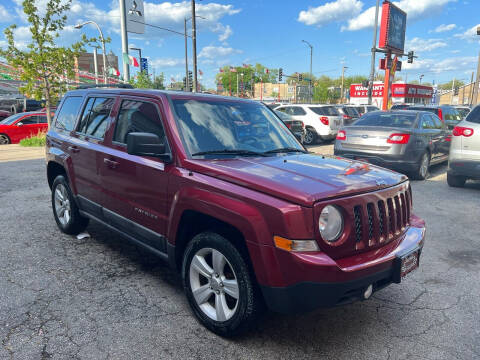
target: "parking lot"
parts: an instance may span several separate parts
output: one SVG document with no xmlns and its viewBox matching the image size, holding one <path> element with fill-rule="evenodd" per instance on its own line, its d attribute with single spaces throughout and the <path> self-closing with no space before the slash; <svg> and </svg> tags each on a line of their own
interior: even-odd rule
<svg viewBox="0 0 480 360">
<path fill-rule="evenodd" d="M 470 182 L 462 189 L 449 188 L 446 182 L 446 164 L 434 167 L 428 180 L 423 182 L 412 181 L 414 212 L 427 221 L 427 237 L 419 269 L 408 276 L 401 285 L 393 285 L 376 293 L 370 300 L 296 316 L 267 313 L 255 330 L 239 338 L 227 340 L 210 333 L 194 319 L 184 296 L 178 275 L 161 262 L 152 261 L 127 242 L 94 224 L 87 228 L 92 237 L 81 240 L 61 233 L 57 228 L 52 213 L 43 159 L 0 161 L 0 359 L 184 359 L 188 358 L 229 359 L 301 359 L 305 358 L 352 359 L 469 359 L 480 358 L 480 218 L 480 182 Z M 332 153 L 332 144 L 310 148 L 319 153 Z"/>
</svg>

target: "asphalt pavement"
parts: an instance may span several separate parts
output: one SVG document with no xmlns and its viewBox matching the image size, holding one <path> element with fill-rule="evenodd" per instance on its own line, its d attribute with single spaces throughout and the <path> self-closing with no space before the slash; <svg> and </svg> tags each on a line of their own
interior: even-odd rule
<svg viewBox="0 0 480 360">
<path fill-rule="evenodd" d="M 185 299 L 178 275 L 161 262 L 154 262 L 124 240 L 94 224 L 89 226 L 90 238 L 79 240 L 61 233 L 57 228 L 52 214 L 49 189 L 46 182 L 44 159 L 0 162 L 0 359 L 293 359 L 479 359 L 480 352 L 480 182 L 471 182 L 463 189 L 449 188 L 446 183 L 446 165 L 435 166 L 428 181 L 412 183 L 414 212 L 427 221 L 427 237 L 419 269 L 412 273 L 399 285 L 394 284 L 378 292 L 369 300 L 331 309 L 323 309 L 303 315 L 289 316 L 267 313 L 255 330 L 236 339 L 223 339 L 209 332 L 194 319 Z M 316 151 L 331 152 L 331 145 L 315 148 Z"/>
</svg>

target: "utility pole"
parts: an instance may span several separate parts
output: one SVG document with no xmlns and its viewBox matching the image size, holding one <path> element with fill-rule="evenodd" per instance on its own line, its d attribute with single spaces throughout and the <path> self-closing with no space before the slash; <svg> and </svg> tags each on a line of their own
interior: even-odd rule
<svg viewBox="0 0 480 360">
<path fill-rule="evenodd" d="M 128 56 L 128 38 L 126 26 L 126 17 L 125 0 L 119 0 L 120 10 L 121 27 L 122 49 L 123 71 L 124 80 L 125 82 L 129 82 L 130 78 L 129 65 L 129 63 L 125 61 L 123 54 L 127 54 Z"/>
<path fill-rule="evenodd" d="M 239 83 L 238 72 L 236 72 L 236 83 L 237 97 L 239 97 Z"/>
<path fill-rule="evenodd" d="M 375 64 L 376 48 L 377 40 L 378 22 L 379 4 L 380 0 L 377 0 L 375 13 L 375 17 L 374 34 L 372 47 L 371 52 L 372 52 L 371 59 L 371 69 L 368 90 L 368 104 L 371 105 L 372 103 L 372 95 L 374 78 L 375 70 Z"/>
<path fill-rule="evenodd" d="M 184 18 L 184 33 L 185 51 L 185 72 L 186 84 L 186 88 L 189 89 L 188 70 L 188 55 L 187 36 L 187 18 Z"/>
<path fill-rule="evenodd" d="M 95 80 L 95 84 L 98 84 L 98 70 L 97 53 L 97 47 L 94 47 L 93 52 L 94 50 L 94 66 Z"/>
<path fill-rule="evenodd" d="M 480 76 L 480 52 L 479 55 L 477 67 L 476 80 L 474 84 L 472 99 L 472 106 L 478 105 L 477 104 L 478 95 L 478 91 Z M 477 34 L 478 32 L 478 27 L 477 29 Z"/>
<path fill-rule="evenodd" d="M 452 85 L 451 94 L 450 105 L 454 104 L 453 103 L 454 90 L 455 86 L 455 78 L 453 78 Z"/>
<path fill-rule="evenodd" d="M 192 14 L 192 34 L 193 56 L 193 89 L 192 87 L 193 92 L 197 92 L 197 85 L 198 87 L 197 78 L 197 60 L 196 39 L 196 25 L 195 4 L 195 0 L 191 0 Z"/>
<path fill-rule="evenodd" d="M 470 90 L 469 94 L 468 103 L 471 107 L 472 104 L 473 97 L 472 95 L 474 87 L 474 82 L 473 84 L 474 76 L 474 72 L 472 72 L 471 77 L 470 86 Z"/>
<path fill-rule="evenodd" d="M 312 70 L 313 51 L 313 46 L 308 42 L 304 40 L 301 41 L 305 43 L 310 47 L 310 76 L 309 87 L 309 91 L 310 103 L 314 102 L 313 101 L 312 90 L 312 75 L 313 77 Z"/>
<path fill-rule="evenodd" d="M 341 96 L 340 103 L 344 104 L 343 103 L 344 93 L 344 75 L 345 69 L 349 68 L 345 66 L 343 66 L 342 69 L 341 86 Z"/>
</svg>

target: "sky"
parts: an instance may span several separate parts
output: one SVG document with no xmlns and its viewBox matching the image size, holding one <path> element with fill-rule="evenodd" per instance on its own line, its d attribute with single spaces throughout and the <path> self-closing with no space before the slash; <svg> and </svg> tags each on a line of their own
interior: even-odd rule
<svg viewBox="0 0 480 360">
<path fill-rule="evenodd" d="M 333 77 L 340 76 L 343 66 L 347 67 L 345 75 L 368 75 L 370 71 L 370 61 L 374 24 L 375 0 L 332 0 L 328 1 L 286 0 L 254 0 L 222 1 L 197 0 L 197 43 L 198 67 L 203 73 L 201 80 L 206 87 L 213 88 L 215 76 L 220 67 L 227 65 L 236 66 L 259 63 L 273 69 L 283 68 L 283 73 L 308 72 L 310 64 L 310 49 L 302 40 L 308 41 L 313 47 L 313 72 L 315 76 L 327 75 Z M 393 2 L 407 13 L 406 51 L 413 50 L 418 57 L 413 64 L 408 64 L 405 57 L 402 70 L 398 75 L 410 81 L 424 75 L 423 82 L 443 83 L 454 78 L 469 82 L 472 73 L 476 68 L 480 44 L 476 31 L 479 20 L 480 0 L 401 0 Z M 107 46 L 107 52 L 112 51 L 121 59 L 121 46 L 119 8 L 119 0 L 73 0 L 69 11 L 67 25 L 58 40 L 59 45 L 67 45 L 84 33 L 88 36 L 99 36 L 95 27 L 87 26 L 79 30 L 72 25 L 89 20 L 95 20 L 112 41 Z M 144 35 L 129 33 L 129 46 L 142 48 L 142 56 L 148 57 L 150 74 L 154 69 L 156 74 L 164 72 L 167 85 L 172 77 L 180 82 L 185 73 L 184 36 L 146 26 Z M 192 16 L 190 1 L 174 2 L 155 0 L 144 0 L 145 23 L 183 32 L 184 18 Z M 15 39 L 20 47 L 25 47 L 31 37 L 21 5 L 22 0 L 1 0 L 0 5 L 0 47 L 5 46 L 4 29 L 13 23 L 17 24 Z M 189 40 L 188 48 L 190 69 L 192 69 L 192 46 Z M 45 8 L 46 0 L 37 0 L 38 9 Z M 135 74 L 137 68 L 131 69 L 131 74 Z M 377 64 L 382 54 L 377 54 Z"/>
</svg>

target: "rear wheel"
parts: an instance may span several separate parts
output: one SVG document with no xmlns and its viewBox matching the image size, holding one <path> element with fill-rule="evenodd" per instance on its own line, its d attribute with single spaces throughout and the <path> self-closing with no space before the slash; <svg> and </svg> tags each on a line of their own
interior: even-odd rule
<svg viewBox="0 0 480 360">
<path fill-rule="evenodd" d="M 306 129 L 306 131 L 304 139 L 304 144 L 307 145 L 313 145 L 317 140 L 317 134 L 311 129 Z"/>
<path fill-rule="evenodd" d="M 5 134 L 0 134 L 0 145 L 3 145 L 10 144 L 10 140 L 8 136 Z"/>
<path fill-rule="evenodd" d="M 428 152 L 424 152 L 424 153 L 420 159 L 417 166 L 417 169 L 413 175 L 415 179 L 420 180 L 425 180 L 427 177 L 430 164 L 430 155 Z"/>
<path fill-rule="evenodd" d="M 182 269 L 183 285 L 190 305 L 197 319 L 209 330 L 219 335 L 227 337 L 236 335 L 250 328 L 255 322 L 260 312 L 261 306 L 260 294 L 245 260 L 239 250 L 230 242 L 220 235 L 212 232 L 205 232 L 195 236 L 188 245 L 185 251 Z"/>
<path fill-rule="evenodd" d="M 88 224 L 89 219 L 80 215 L 79 210 L 76 204 L 66 179 L 63 175 L 59 175 L 55 179 L 52 186 L 52 206 L 55 219 L 57 224 L 61 231 L 67 234 L 75 235 L 83 231 Z"/>
<path fill-rule="evenodd" d="M 455 176 L 448 173 L 447 174 L 447 182 L 450 187 L 464 187 L 466 181 L 466 177 L 462 176 Z"/>
</svg>

